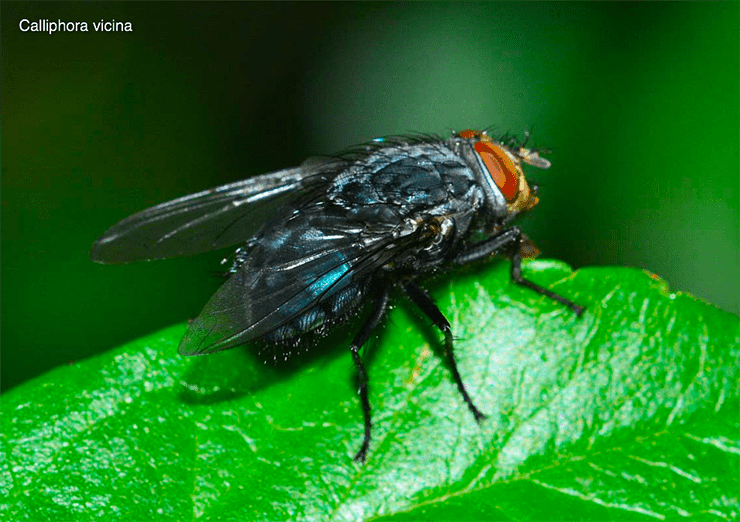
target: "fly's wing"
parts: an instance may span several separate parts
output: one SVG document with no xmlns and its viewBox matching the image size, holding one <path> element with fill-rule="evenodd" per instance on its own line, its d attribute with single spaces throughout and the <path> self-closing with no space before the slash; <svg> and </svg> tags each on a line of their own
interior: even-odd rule
<svg viewBox="0 0 740 522">
<path fill-rule="evenodd" d="M 325 209 L 318 208 L 313 216 L 305 216 L 306 209 L 302 210 L 300 222 L 274 228 L 259 241 L 247 262 L 221 287 L 190 326 L 179 347 L 179 352 L 184 355 L 208 354 L 230 348 L 261 337 L 292 321 L 311 310 L 313 315 L 324 313 L 315 305 L 333 298 L 356 282 L 367 277 L 380 267 L 393 260 L 423 239 L 423 234 L 416 232 L 400 238 L 394 237 L 392 223 L 368 225 L 349 221 L 345 216 L 329 214 Z M 310 313 L 308 321 L 320 320 L 319 314 L 313 317 Z"/>
<path fill-rule="evenodd" d="M 185 256 L 219 249 L 241 243 L 251 238 L 276 211 L 287 203 L 314 191 L 320 191 L 330 179 L 326 174 L 335 166 L 330 162 L 314 163 L 252 178 L 176 199 L 147 209 L 128 217 L 106 231 L 94 244 L 91 254 L 93 261 L 111 264 Z"/>
</svg>

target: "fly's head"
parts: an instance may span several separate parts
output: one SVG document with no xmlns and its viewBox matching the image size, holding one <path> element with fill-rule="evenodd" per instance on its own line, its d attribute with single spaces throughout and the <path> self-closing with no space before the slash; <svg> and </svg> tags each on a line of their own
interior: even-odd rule
<svg viewBox="0 0 740 522">
<path fill-rule="evenodd" d="M 466 130 L 459 133 L 458 137 L 471 143 L 479 164 L 484 172 L 484 176 L 488 176 L 487 181 L 493 181 L 495 196 L 496 204 L 494 205 L 500 213 L 512 216 L 536 206 L 539 201 L 537 194 L 536 186 L 530 187 L 525 177 L 521 164 L 523 162 L 539 168 L 550 168 L 550 162 L 540 157 L 537 150 L 526 149 L 526 138 L 523 144 L 519 144 L 517 140 L 496 141 L 484 132 L 473 130 Z"/>
</svg>

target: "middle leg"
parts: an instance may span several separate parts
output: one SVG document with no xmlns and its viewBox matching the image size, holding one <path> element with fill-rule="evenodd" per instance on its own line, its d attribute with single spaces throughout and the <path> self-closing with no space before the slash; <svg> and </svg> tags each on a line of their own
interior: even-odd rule
<svg viewBox="0 0 740 522">
<path fill-rule="evenodd" d="M 462 381 L 456 362 L 453 349 L 453 338 L 449 322 L 444 316 L 428 294 L 412 280 L 403 284 L 402 287 L 407 296 L 423 311 L 442 332 L 445 338 L 445 352 L 450 365 L 454 380 L 466 404 L 475 417 L 476 421 L 480 423 L 486 417 L 475 405 L 469 395 Z"/>
</svg>

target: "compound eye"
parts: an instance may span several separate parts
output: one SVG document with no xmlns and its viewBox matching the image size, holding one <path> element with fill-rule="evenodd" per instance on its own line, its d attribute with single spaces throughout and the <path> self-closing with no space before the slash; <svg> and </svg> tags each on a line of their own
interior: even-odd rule
<svg viewBox="0 0 740 522">
<path fill-rule="evenodd" d="M 466 139 L 477 137 L 481 135 L 482 134 L 480 131 L 471 129 L 467 129 L 460 132 L 459 135 L 461 138 Z"/>
<path fill-rule="evenodd" d="M 501 191 L 507 201 L 512 201 L 516 199 L 519 191 L 519 180 L 517 167 L 514 162 L 505 150 L 496 143 L 480 141 L 474 145 L 475 151 L 479 154 L 492 178 Z"/>
</svg>

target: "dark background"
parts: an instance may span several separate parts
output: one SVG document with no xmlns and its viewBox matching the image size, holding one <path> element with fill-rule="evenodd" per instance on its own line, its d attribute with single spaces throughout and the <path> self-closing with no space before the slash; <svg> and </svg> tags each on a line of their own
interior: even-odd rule
<svg viewBox="0 0 740 522">
<path fill-rule="evenodd" d="M 535 144 L 552 148 L 550 171 L 528 171 L 541 187 L 541 204 L 522 224 L 547 257 L 559 258 L 573 265 L 624 265 L 645 268 L 665 278 L 673 289 L 692 293 L 728 311 L 740 312 L 740 233 L 738 3 L 407 3 L 225 3 L 3 3 L 1 16 L 2 197 L 2 386 L 4 390 L 58 365 L 78 360 L 196 315 L 221 281 L 211 274 L 224 254 L 123 266 L 97 266 L 88 259 L 91 243 L 108 227 L 135 211 L 192 192 L 293 165 L 314 154 L 331 153 L 380 135 L 420 131 L 446 135 L 452 130 L 488 126 L 519 133 L 532 125 Z M 21 33 L 18 23 L 23 18 L 89 22 L 90 33 Z M 102 19 L 132 22 L 134 32 L 94 33 L 91 22 Z"/>
</svg>

